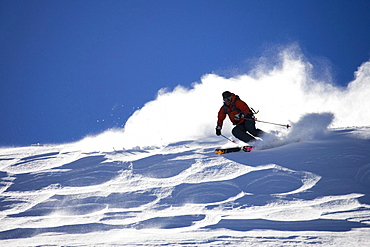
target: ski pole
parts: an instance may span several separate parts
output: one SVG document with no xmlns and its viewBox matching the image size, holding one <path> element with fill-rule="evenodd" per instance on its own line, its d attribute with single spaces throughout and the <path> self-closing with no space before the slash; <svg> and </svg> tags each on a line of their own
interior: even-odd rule
<svg viewBox="0 0 370 247">
<path fill-rule="evenodd" d="M 230 141 L 231 142 L 236 143 L 236 141 L 229 138 L 221 134 L 221 136 Z"/>
<path fill-rule="evenodd" d="M 288 124 L 284 125 L 284 124 L 273 123 L 271 122 L 263 121 L 255 119 L 245 118 L 247 120 L 252 121 L 256 121 L 264 123 L 276 125 L 281 126 L 288 128 L 292 127 Z"/>
<path fill-rule="evenodd" d="M 258 121 L 259 122 L 271 124 L 281 126 L 288 128 L 291 127 L 289 124 L 283 125 L 285 124 L 280 124 L 276 123 L 268 122 L 255 119 L 255 121 Z"/>
</svg>

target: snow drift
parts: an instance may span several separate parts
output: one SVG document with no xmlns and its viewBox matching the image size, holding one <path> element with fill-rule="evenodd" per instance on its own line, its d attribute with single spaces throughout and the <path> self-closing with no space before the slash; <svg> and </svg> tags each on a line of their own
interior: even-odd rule
<svg viewBox="0 0 370 247">
<path fill-rule="evenodd" d="M 214 148 L 224 144 L 223 140 L 203 141 L 184 141 L 157 148 L 94 152 L 76 149 L 75 145 L 41 146 L 0 149 L 0 222 L 0 245 L 7 246 L 157 246 L 303 246 L 311 245 L 328 246 L 368 246 L 370 242 L 370 172 L 369 159 L 370 131 L 368 127 L 337 130 L 319 134 L 316 127 L 308 131 L 311 140 L 294 142 L 270 149 L 236 153 L 220 156 L 213 152 Z M 331 119 L 330 114 L 308 116 L 299 123 L 305 125 L 311 121 L 317 123 L 318 117 L 323 127 Z"/>
</svg>

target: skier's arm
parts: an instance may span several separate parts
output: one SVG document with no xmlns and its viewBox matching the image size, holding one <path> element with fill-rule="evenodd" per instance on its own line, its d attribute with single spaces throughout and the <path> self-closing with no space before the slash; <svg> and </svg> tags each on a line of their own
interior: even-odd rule
<svg viewBox="0 0 370 247">
<path fill-rule="evenodd" d="M 226 114 L 223 108 L 224 107 L 221 107 L 218 113 L 218 117 L 216 129 L 216 134 L 217 136 L 221 135 L 221 131 L 224 119 L 226 118 Z"/>
<path fill-rule="evenodd" d="M 222 108 L 224 107 L 221 107 L 218 113 L 217 127 L 218 126 L 220 126 L 222 129 L 224 119 L 226 118 L 226 114 L 224 109 Z"/>
</svg>

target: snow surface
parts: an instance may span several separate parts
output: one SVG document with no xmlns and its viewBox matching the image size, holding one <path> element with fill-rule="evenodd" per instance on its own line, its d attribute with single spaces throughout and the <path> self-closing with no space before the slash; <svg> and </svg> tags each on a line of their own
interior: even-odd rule
<svg viewBox="0 0 370 247">
<path fill-rule="evenodd" d="M 233 246 L 304 246 L 308 245 L 333 246 L 370 246 L 370 117 L 368 112 L 370 92 L 370 62 L 364 63 L 356 73 L 356 77 L 347 88 L 338 88 L 314 78 L 310 70 L 310 64 L 299 56 L 288 56 L 289 51 L 283 51 L 281 65 L 268 69 L 264 66 L 247 75 L 227 79 L 214 75 L 207 75 L 191 89 L 180 87 L 171 92 L 161 91 L 153 102 L 149 102 L 129 119 L 124 129 L 109 130 L 96 136 L 87 137 L 77 143 L 38 145 L 23 147 L 0 147 L 0 246 Z M 277 126 L 257 124 L 269 134 L 256 143 L 256 151 L 218 155 L 213 152 L 215 148 L 236 145 L 214 135 L 217 111 L 220 106 L 220 94 L 225 90 L 236 92 L 252 106 L 260 109 L 261 120 L 292 124 L 292 128 L 288 130 Z M 229 136 L 231 126 L 224 125 L 223 133 Z M 257 93 L 250 93 L 251 87 Z"/>
</svg>

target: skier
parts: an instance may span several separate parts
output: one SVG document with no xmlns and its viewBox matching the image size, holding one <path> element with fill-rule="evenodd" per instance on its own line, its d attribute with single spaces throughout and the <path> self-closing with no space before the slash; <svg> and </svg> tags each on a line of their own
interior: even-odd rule
<svg viewBox="0 0 370 247">
<path fill-rule="evenodd" d="M 224 104 L 220 109 L 218 113 L 218 118 L 216 130 L 216 135 L 221 135 L 221 131 L 223 122 L 227 115 L 232 123 L 236 126 L 232 129 L 232 133 L 235 137 L 246 143 L 257 139 L 254 137 L 261 137 L 264 133 L 261 129 L 256 129 L 255 124 L 254 115 L 246 103 L 240 99 L 236 94 L 226 91 L 222 93 Z"/>
</svg>

